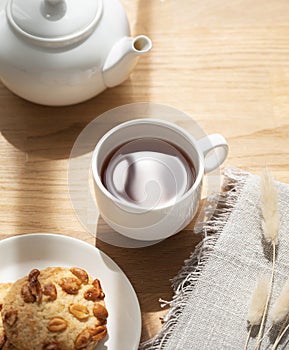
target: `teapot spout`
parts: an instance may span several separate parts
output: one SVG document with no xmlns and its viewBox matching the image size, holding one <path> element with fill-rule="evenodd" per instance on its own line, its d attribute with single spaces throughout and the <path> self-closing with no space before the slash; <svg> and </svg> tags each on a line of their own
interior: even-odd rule
<svg viewBox="0 0 289 350">
<path fill-rule="evenodd" d="M 132 71 L 136 64 L 139 56 L 144 54 L 150 51 L 152 47 L 152 42 L 146 35 L 141 35 L 134 38 L 126 37 L 121 39 L 112 47 L 106 60 L 103 69 L 103 74 L 104 82 L 107 87 L 112 87 L 120 84 L 127 79 L 131 71 Z"/>
</svg>

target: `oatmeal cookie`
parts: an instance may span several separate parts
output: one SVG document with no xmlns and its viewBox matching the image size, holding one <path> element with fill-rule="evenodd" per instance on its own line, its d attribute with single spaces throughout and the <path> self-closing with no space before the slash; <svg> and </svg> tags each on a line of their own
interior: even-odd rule
<svg viewBox="0 0 289 350">
<path fill-rule="evenodd" d="M 12 285 L 12 283 L 1 283 L 0 286 L 0 314 L 1 316 L 1 312 L 3 305 L 3 301 L 5 297 Z M 4 330 L 3 324 L 2 322 L 2 318 L 0 317 L 0 349 L 2 350 L 6 349 L 4 348 L 8 349 L 5 344 L 6 342 L 6 336 Z"/>
<path fill-rule="evenodd" d="M 82 350 L 92 350 L 99 341 L 107 335 L 106 320 L 108 315 L 104 301 L 104 294 L 98 279 L 93 280 L 84 269 L 76 268 L 50 267 L 40 271 L 36 269 L 32 270 L 29 275 L 15 282 L 5 297 L 2 309 L 2 320 L 7 339 L 19 350 Z"/>
<path fill-rule="evenodd" d="M 6 339 L 4 346 L 2 348 L 0 347 L 1 350 L 20 350 L 16 348 L 7 340 Z"/>
</svg>

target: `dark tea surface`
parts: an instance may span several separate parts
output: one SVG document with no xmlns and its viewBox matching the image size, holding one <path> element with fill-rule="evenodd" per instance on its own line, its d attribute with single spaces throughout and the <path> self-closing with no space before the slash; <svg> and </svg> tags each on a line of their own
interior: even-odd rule
<svg viewBox="0 0 289 350">
<path fill-rule="evenodd" d="M 102 169 L 102 181 L 107 190 L 116 197 L 136 205 L 142 208 L 153 208 L 162 207 L 173 203 L 188 190 L 193 184 L 195 180 L 195 170 L 191 160 L 182 150 L 169 142 L 153 138 L 141 138 L 125 143 L 111 153 L 104 162 Z"/>
</svg>

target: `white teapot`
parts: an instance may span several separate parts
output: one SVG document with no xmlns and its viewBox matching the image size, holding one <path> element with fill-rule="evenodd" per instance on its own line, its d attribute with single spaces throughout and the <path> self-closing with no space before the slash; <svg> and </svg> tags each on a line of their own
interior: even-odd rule
<svg viewBox="0 0 289 350">
<path fill-rule="evenodd" d="M 129 37 L 129 24 L 124 10 L 119 0 L 8 0 L 5 8 L 0 11 L 0 77 L 3 83 L 16 94 L 35 103 L 58 106 L 78 103 L 93 97 L 109 87 L 116 86 L 124 81 L 135 66 L 138 56 L 148 52 L 152 46 L 151 40 L 147 36 L 141 35 L 134 38 Z"/>
</svg>

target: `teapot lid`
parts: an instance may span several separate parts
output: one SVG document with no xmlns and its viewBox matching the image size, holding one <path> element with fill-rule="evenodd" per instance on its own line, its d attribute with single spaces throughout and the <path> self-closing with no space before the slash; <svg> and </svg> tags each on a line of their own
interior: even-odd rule
<svg viewBox="0 0 289 350">
<path fill-rule="evenodd" d="M 94 29 L 102 13 L 102 0 L 68 0 L 10 0 L 7 5 L 6 10 L 7 17 L 10 23 L 17 32 L 28 39 L 43 46 L 57 47 L 72 44 L 88 36 Z"/>
</svg>

